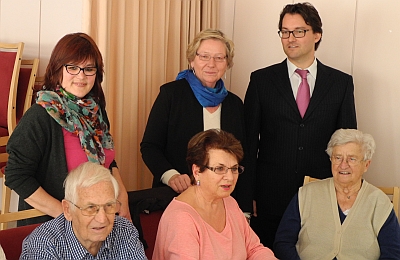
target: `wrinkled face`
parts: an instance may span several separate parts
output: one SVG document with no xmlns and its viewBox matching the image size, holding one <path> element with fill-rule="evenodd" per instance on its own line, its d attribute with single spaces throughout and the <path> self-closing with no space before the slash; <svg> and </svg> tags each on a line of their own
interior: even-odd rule
<svg viewBox="0 0 400 260">
<path fill-rule="evenodd" d="M 196 180 L 200 180 L 200 185 L 199 187 L 206 196 L 211 199 L 218 199 L 227 197 L 231 194 L 235 187 L 239 174 L 233 174 L 231 170 L 228 170 L 228 172 L 222 175 L 219 175 L 207 168 L 201 173 L 197 171 L 199 171 L 199 167 L 194 165 L 193 167 Z M 210 149 L 208 153 L 210 158 L 207 166 L 212 167 L 225 166 L 230 168 L 236 166 L 238 166 L 238 162 L 235 156 L 222 150 L 216 149 Z"/>
<path fill-rule="evenodd" d="M 84 216 L 79 209 L 72 204 L 64 200 L 63 201 L 64 213 L 67 220 L 72 221 L 73 230 L 80 243 L 87 249 L 95 247 L 99 249 L 102 243 L 111 232 L 113 227 L 115 214 L 106 214 L 103 207 L 100 207 L 99 212 L 93 216 Z M 77 206 L 84 208 L 90 205 L 100 205 L 115 201 L 115 196 L 113 187 L 111 182 L 101 182 L 99 183 L 87 188 L 80 188 L 77 190 L 78 194 L 78 200 L 76 203 Z"/>
<path fill-rule="evenodd" d="M 301 67 L 298 65 L 311 62 L 314 58 L 315 50 L 315 43 L 319 41 L 321 37 L 321 33 L 313 33 L 312 27 L 305 22 L 301 15 L 297 14 L 286 14 L 282 21 L 282 31 L 304 30 L 308 30 L 303 38 L 295 38 L 292 33 L 288 39 L 281 39 L 282 46 L 285 53 L 290 61 L 294 64 Z"/>
<path fill-rule="evenodd" d="M 85 97 L 91 90 L 95 83 L 96 75 L 86 76 L 82 70 L 77 75 L 73 75 L 69 74 L 64 66 L 63 69 L 63 76 L 62 80 L 61 85 L 66 91 L 74 95 L 79 98 Z M 75 65 L 81 68 L 95 67 L 96 66 L 93 61 L 87 61 L 77 64 L 69 63 L 67 64 Z"/>
<path fill-rule="evenodd" d="M 201 60 L 198 55 L 196 55 L 194 59 L 190 64 L 194 70 L 197 77 L 202 83 L 203 86 L 214 88 L 218 80 L 223 76 L 227 69 L 227 60 L 225 59 L 222 61 L 215 61 L 214 57 L 226 57 L 226 48 L 223 42 L 219 40 L 213 39 L 206 39 L 208 40 L 203 40 L 197 50 L 197 54 L 207 56 L 211 56 L 211 59 L 207 61 Z"/>
<path fill-rule="evenodd" d="M 333 176 L 334 181 L 342 185 L 354 185 L 361 182 L 363 174 L 367 171 L 371 161 L 369 160 L 364 161 L 364 154 L 359 144 L 353 143 L 347 143 L 347 144 L 335 146 L 333 149 L 331 159 L 331 168 Z M 337 162 L 335 164 L 335 158 Z"/>
</svg>

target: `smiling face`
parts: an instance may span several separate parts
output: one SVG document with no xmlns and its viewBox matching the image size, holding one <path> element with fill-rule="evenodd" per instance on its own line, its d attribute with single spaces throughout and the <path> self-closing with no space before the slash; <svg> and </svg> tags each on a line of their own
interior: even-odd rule
<svg viewBox="0 0 400 260">
<path fill-rule="evenodd" d="M 351 186 L 360 184 L 362 179 L 363 174 L 367 171 L 371 161 L 369 160 L 364 160 L 364 154 L 360 145 L 356 143 L 347 143 L 347 144 L 335 146 L 332 152 L 332 157 L 342 158 L 342 161 L 338 164 L 333 163 L 333 159 L 332 161 L 331 168 L 333 176 L 334 182 L 343 186 Z M 354 160 L 358 163 L 351 163 L 350 160 Z"/>
<path fill-rule="evenodd" d="M 319 41 L 321 37 L 321 33 L 313 33 L 312 27 L 309 25 L 307 25 L 302 16 L 298 14 L 286 14 L 282 21 L 282 31 L 304 30 L 308 30 L 303 38 L 295 38 L 292 33 L 288 39 L 281 39 L 283 49 L 289 60 L 299 68 L 306 68 L 310 66 L 314 60 L 315 50 L 315 43 Z"/>
<path fill-rule="evenodd" d="M 90 92 L 94 85 L 96 77 L 96 74 L 91 76 L 86 76 L 82 70 L 76 75 L 72 75 L 68 73 L 64 65 L 63 69 L 63 73 L 61 85 L 66 91 L 74 95 L 79 98 L 83 98 Z M 75 65 L 81 68 L 92 67 L 96 67 L 93 61 L 86 61 L 81 63 L 77 64 L 68 63 L 68 64 Z"/>
<path fill-rule="evenodd" d="M 231 169 L 225 174 L 219 175 L 209 169 L 206 168 L 203 172 L 199 172 L 199 167 L 195 165 L 192 167 L 196 181 L 200 179 L 200 186 L 198 186 L 202 191 L 204 195 L 210 199 L 215 200 L 227 197 L 231 194 L 235 187 L 238 178 L 238 174 L 232 174 Z M 215 149 L 210 149 L 208 152 L 209 158 L 210 158 L 207 166 L 210 167 L 225 166 L 230 168 L 236 166 L 238 166 L 238 162 L 235 156 L 223 150 Z"/>
<path fill-rule="evenodd" d="M 197 77 L 201 82 L 203 86 L 214 88 L 218 80 L 223 76 L 227 69 L 227 63 L 226 59 L 221 62 L 217 62 L 212 58 L 208 61 L 204 61 L 200 59 L 198 55 L 196 55 L 193 61 L 190 62 L 191 67 L 193 68 Z M 226 48 L 223 42 L 219 40 L 213 39 L 208 39 L 202 41 L 198 49 L 197 50 L 197 54 L 205 55 L 209 55 L 212 57 L 219 56 L 226 57 Z"/>
<path fill-rule="evenodd" d="M 65 200 L 63 200 L 64 214 L 67 220 L 72 221 L 72 225 L 74 233 L 78 240 L 87 250 L 93 254 L 93 252 L 97 253 L 103 242 L 112 230 L 114 222 L 115 214 L 106 214 L 103 207 L 100 207 L 99 212 L 93 216 L 86 216 L 82 215 L 81 210 L 77 208 L 72 204 Z M 77 190 L 78 194 L 78 200 L 75 204 L 80 207 L 84 208 L 90 205 L 100 205 L 115 201 L 115 196 L 114 189 L 111 182 L 104 181 L 87 188 L 80 188 Z"/>
</svg>

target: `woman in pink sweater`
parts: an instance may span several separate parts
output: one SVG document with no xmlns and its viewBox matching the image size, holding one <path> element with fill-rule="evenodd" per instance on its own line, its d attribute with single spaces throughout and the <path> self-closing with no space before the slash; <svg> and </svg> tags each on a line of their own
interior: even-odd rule
<svg viewBox="0 0 400 260">
<path fill-rule="evenodd" d="M 197 134 L 189 142 L 188 146 L 187 161 L 192 173 L 190 177 L 192 185 L 172 201 L 165 211 L 160 221 L 152 260 L 195 259 L 227 259 L 231 260 L 256 259 L 276 259 L 272 251 L 261 244 L 259 239 L 251 228 L 235 200 L 230 195 L 235 187 L 238 177 L 245 169 L 237 163 L 243 158 L 243 152 L 241 144 L 233 135 L 222 130 L 212 129 Z"/>
</svg>

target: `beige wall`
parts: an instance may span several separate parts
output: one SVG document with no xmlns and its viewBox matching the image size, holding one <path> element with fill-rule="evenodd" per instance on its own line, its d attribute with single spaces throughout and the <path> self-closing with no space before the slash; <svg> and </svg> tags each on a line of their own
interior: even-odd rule
<svg viewBox="0 0 400 260">
<path fill-rule="evenodd" d="M 400 41 L 400 2 L 387 0 L 375 1 L 338 0 L 334 1 L 316 0 L 312 2 L 319 12 L 323 23 L 323 39 L 316 55 L 321 62 L 351 74 L 354 78 L 356 105 L 359 129 L 373 135 L 377 143 L 377 149 L 370 168 L 365 175 L 366 179 L 372 183 L 379 186 L 400 185 L 400 90 L 398 78 L 400 51 L 397 45 Z M 233 30 L 227 21 L 221 24 L 221 29 L 226 30 L 228 35 L 232 35 L 236 46 L 235 64 L 231 71 L 230 89 L 243 98 L 246 90 L 251 71 L 282 61 L 285 57 L 277 34 L 279 14 L 284 5 L 293 1 L 237 0 L 222 0 L 229 8 L 221 8 L 223 20 L 232 22 Z"/>
<path fill-rule="evenodd" d="M 400 160 L 398 161 L 400 154 L 400 101 L 400 89 L 397 78 L 398 68 L 397 61 L 400 56 L 398 45 L 400 38 L 399 26 L 400 22 L 400 2 L 391 0 L 370 1 L 342 0 L 331 1 L 315 0 L 313 3 L 319 11 L 322 18 L 324 31 L 322 43 L 316 55 L 323 63 L 337 68 L 354 76 L 357 113 L 360 130 L 370 133 L 376 138 L 377 148 L 372 165 L 365 177 L 375 185 L 400 185 Z M 279 0 L 272 1 L 258 0 L 221 0 L 221 28 L 236 44 L 235 64 L 227 78 L 227 87 L 243 98 L 246 90 L 251 71 L 282 61 L 284 56 L 277 33 L 279 13 L 284 5 L 290 2 Z M 82 0 L 57 1 L 51 0 L 0 0 L 0 41 L 25 41 L 24 58 L 40 57 L 41 61 L 39 75 L 43 75 L 52 49 L 59 38 L 68 33 L 82 30 Z"/>
<path fill-rule="evenodd" d="M 40 62 L 38 75 L 43 76 L 52 50 L 54 46 L 61 37 L 68 33 L 82 31 L 82 0 L 54 1 L 56 0 L 0 0 L 0 42 L 25 42 L 23 55 L 23 59 L 40 58 Z M 12 194 L 11 211 L 17 211 L 17 206 L 18 196 L 13 190 Z M 0 184 L 0 195 L 2 189 Z"/>
<path fill-rule="evenodd" d="M 24 42 L 25 44 L 23 55 L 23 59 L 40 58 L 39 72 L 38 75 L 43 76 L 52 50 L 54 46 L 61 37 L 68 33 L 82 31 L 82 0 L 55 1 L 53 0 L 0 0 L 0 41 L 7 42 Z"/>
</svg>

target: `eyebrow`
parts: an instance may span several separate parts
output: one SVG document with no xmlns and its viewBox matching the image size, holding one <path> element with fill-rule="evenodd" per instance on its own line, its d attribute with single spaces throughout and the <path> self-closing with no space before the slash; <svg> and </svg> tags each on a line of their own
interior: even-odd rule
<svg viewBox="0 0 400 260">
<path fill-rule="evenodd" d="M 305 27 L 297 27 L 293 30 L 297 30 L 302 29 L 303 30 L 304 28 L 304 30 L 308 28 Z M 282 29 L 289 30 L 287 27 L 282 27 Z"/>
<path fill-rule="evenodd" d="M 211 55 L 212 53 L 209 52 L 198 52 L 198 54 L 208 54 Z M 220 54 L 220 55 L 224 55 L 223 53 L 213 53 L 213 54 L 218 55 Z M 226 54 L 225 55 L 226 55 Z"/>
<path fill-rule="evenodd" d="M 332 156 L 343 156 L 345 155 L 341 154 L 335 153 L 337 154 L 332 154 Z M 350 154 L 350 155 L 345 156 L 347 157 L 357 157 L 359 156 L 355 155 Z"/>
<path fill-rule="evenodd" d="M 224 166 L 230 168 L 224 164 L 220 163 L 216 166 Z M 239 166 L 239 163 L 236 164 L 232 166 L 229 167 Z"/>
</svg>

